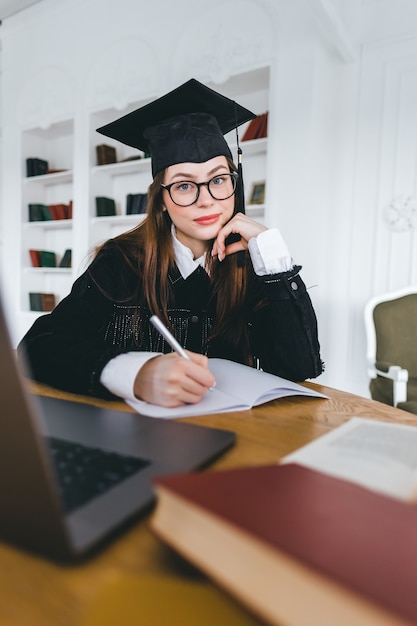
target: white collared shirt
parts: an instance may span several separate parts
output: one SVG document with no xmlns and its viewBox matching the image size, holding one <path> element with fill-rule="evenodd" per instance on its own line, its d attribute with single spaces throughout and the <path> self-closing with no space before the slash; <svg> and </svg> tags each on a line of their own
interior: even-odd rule
<svg viewBox="0 0 417 626">
<path fill-rule="evenodd" d="M 280 229 L 270 229 L 260 233 L 257 237 L 250 240 L 248 247 L 255 273 L 259 276 L 284 272 L 293 268 L 293 262 L 286 244 L 279 230 Z M 184 279 L 193 273 L 198 266 L 204 267 L 206 252 L 201 257 L 194 259 L 192 251 L 178 240 L 175 234 L 175 229 L 172 225 L 173 243 L 176 261 L 179 270 Z"/>
</svg>

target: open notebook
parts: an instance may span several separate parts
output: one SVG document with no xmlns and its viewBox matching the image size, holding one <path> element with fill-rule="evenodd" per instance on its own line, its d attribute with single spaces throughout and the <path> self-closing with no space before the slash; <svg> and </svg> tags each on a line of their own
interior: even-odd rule
<svg viewBox="0 0 417 626">
<path fill-rule="evenodd" d="M 212 390 L 208 390 L 203 399 L 198 404 L 191 404 L 174 408 L 165 408 L 138 400 L 133 401 L 129 400 L 128 404 L 141 414 L 153 417 L 166 418 L 175 418 L 203 414 L 216 413 L 246 410 L 272 400 L 283 398 L 289 396 L 304 396 L 312 398 L 327 398 L 327 396 L 296 383 L 263 371 L 238 363 L 224 359 L 212 358 L 209 362 L 209 368 L 216 380 L 216 387 Z"/>
</svg>

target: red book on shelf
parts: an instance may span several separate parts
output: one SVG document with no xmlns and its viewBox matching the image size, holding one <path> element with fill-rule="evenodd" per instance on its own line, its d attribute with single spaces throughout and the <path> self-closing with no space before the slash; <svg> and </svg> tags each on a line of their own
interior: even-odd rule
<svg viewBox="0 0 417 626">
<path fill-rule="evenodd" d="M 62 203 L 55 204 L 57 212 L 58 216 L 58 219 L 66 219 L 67 215 L 67 210 L 66 205 Z"/>
<path fill-rule="evenodd" d="M 262 123 L 262 119 L 261 116 L 257 116 L 257 117 L 251 120 L 248 125 L 242 137 L 241 136 L 241 141 L 246 141 L 251 140 L 256 138 L 260 124 Z"/>
<path fill-rule="evenodd" d="M 379 494 L 360 486 L 296 464 L 289 464 L 185 474 L 158 478 L 155 482 L 158 503 L 150 526 L 157 535 L 270 624 L 301 626 L 333 626 L 337 624 L 361 626 L 397 626 L 417 623 L 417 506 Z"/>
<path fill-rule="evenodd" d="M 33 249 L 29 249 L 29 251 L 31 262 L 33 267 L 39 267 L 41 266 L 40 255 L 40 251 L 38 250 Z"/>
<path fill-rule="evenodd" d="M 58 214 L 57 205 L 53 204 L 49 204 L 48 207 L 50 213 L 53 220 L 55 220 L 59 219 Z"/>
<path fill-rule="evenodd" d="M 54 204 L 48 205 L 53 219 L 56 220 L 67 219 L 68 210 L 66 205 L 62 203 L 56 203 L 58 204 Z"/>
<path fill-rule="evenodd" d="M 50 293 L 42 293 L 40 294 L 41 300 L 42 311 L 46 312 L 50 312 L 51 311 L 55 308 L 56 304 L 56 297 L 54 294 Z"/>
<path fill-rule="evenodd" d="M 263 138 L 268 136 L 268 112 L 266 112 L 260 116 L 261 118 L 261 122 L 258 129 L 258 134 L 257 132 L 256 138 Z"/>
</svg>

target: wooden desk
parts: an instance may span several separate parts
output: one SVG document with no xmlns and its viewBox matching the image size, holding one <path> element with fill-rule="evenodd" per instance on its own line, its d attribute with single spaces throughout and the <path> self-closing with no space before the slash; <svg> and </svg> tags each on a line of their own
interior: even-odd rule
<svg viewBox="0 0 417 626">
<path fill-rule="evenodd" d="M 85 610 L 103 584 L 111 581 L 121 573 L 154 574 L 166 574 L 180 576 L 191 575 L 186 566 L 152 535 L 148 528 L 148 517 L 143 517 L 131 528 L 88 562 L 75 566 L 60 566 L 0 543 L 0 625 L 7 626 L 75 626 Z M 279 400 L 249 411 L 188 418 L 184 421 L 231 430 L 237 432 L 237 444 L 210 467 L 221 468 L 275 463 L 283 456 L 356 415 L 388 421 L 397 421 L 417 425 L 417 416 L 395 409 L 383 404 L 312 383 L 305 384 L 329 396 L 329 400 L 301 398 Z M 109 403 L 58 392 L 49 388 L 36 386 L 35 390 L 40 393 L 105 405 L 122 410 L 131 410 L 123 403 Z"/>
</svg>

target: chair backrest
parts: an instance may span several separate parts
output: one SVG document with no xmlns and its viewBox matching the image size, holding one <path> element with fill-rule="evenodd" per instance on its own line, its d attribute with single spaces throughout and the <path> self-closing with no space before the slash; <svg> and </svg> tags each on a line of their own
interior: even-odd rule
<svg viewBox="0 0 417 626">
<path fill-rule="evenodd" d="M 371 299 L 365 307 L 365 323 L 367 339 L 367 353 L 368 363 L 371 368 L 375 360 L 399 365 L 408 370 L 410 377 L 417 377 L 417 287 L 413 286 L 377 296 Z"/>
</svg>

